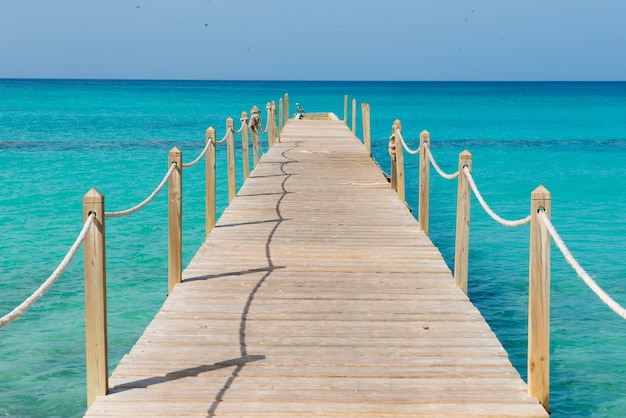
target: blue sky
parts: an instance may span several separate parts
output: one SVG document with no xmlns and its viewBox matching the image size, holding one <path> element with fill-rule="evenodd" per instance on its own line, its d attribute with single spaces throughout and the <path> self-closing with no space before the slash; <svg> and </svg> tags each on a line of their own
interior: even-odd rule
<svg viewBox="0 0 626 418">
<path fill-rule="evenodd" d="M 365 2 L 334 0 L 182 0 L 174 1 L 152 0 L 0 0 L 0 78 L 220 79 L 315 80 L 626 80 L 626 0 L 394 0 Z"/>
</svg>

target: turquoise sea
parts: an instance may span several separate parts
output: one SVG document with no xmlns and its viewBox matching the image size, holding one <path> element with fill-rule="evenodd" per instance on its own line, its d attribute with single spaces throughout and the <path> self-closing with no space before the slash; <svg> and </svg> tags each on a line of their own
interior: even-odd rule
<svg viewBox="0 0 626 418">
<path fill-rule="evenodd" d="M 73 242 L 82 225 L 81 197 L 93 186 L 105 195 L 106 211 L 123 210 L 143 200 L 161 180 L 167 169 L 167 152 L 175 145 L 183 151 L 183 161 L 191 161 L 202 150 L 206 128 L 213 125 L 222 137 L 227 116 L 234 117 L 237 127 L 241 112 L 256 105 L 265 111 L 265 104 L 289 93 L 292 112 L 297 101 L 308 111 L 331 111 L 343 118 L 343 94 L 361 101 L 371 103 L 373 154 L 384 170 L 389 171 L 387 144 L 394 119 L 402 119 L 404 138 L 416 148 L 421 130 L 431 131 L 431 151 L 444 170 L 455 172 L 459 153 L 466 148 L 473 154 L 473 176 L 485 199 L 498 214 L 509 219 L 520 219 L 529 213 L 531 191 L 541 183 L 552 192 L 552 221 L 581 264 L 616 301 L 626 306 L 626 147 L 626 82 L 339 82 L 0 80 L 0 253 L 0 317 L 24 300 L 49 276 Z M 82 416 L 86 407 L 82 251 L 63 276 L 29 312 L 0 331 L 0 416 Z M 626 322 L 610 311 L 580 280 L 553 245 L 551 305 L 551 409 L 553 417 L 626 417 Z M 110 368 L 128 351 L 163 302 L 167 287 L 167 243 L 166 200 L 163 194 L 141 212 L 122 219 L 107 219 L 107 265 Z M 470 250 L 470 296 L 494 329 L 523 378 L 526 374 L 528 251 L 528 227 L 508 228 L 491 221 L 474 198 L 472 202 Z M 453 267 L 456 182 L 443 179 L 432 169 L 430 237 Z M 203 164 L 184 171 L 184 264 L 188 263 L 204 238 Z M 417 158 L 406 156 L 408 205 L 417 208 Z M 218 148 L 218 169 L 222 174 L 217 188 L 220 212 L 226 204 L 225 150 Z M 357 135 L 362 137 L 359 117 Z"/>
</svg>

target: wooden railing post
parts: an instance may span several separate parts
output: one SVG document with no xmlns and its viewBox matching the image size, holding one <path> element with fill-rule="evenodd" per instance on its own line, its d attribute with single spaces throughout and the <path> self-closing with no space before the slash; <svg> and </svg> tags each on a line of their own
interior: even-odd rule
<svg viewBox="0 0 626 418">
<path fill-rule="evenodd" d="M 363 134 L 363 138 L 364 144 L 368 153 L 371 158 L 371 136 L 370 113 L 370 107 L 368 103 L 362 103 L 362 116 Z"/>
<path fill-rule="evenodd" d="M 279 99 L 279 130 L 283 130 L 282 129 L 284 125 L 284 115 L 285 117 L 283 102 L 283 98 Z"/>
<path fill-rule="evenodd" d="M 168 295 L 173 290 L 174 286 L 182 281 L 182 153 L 176 146 L 170 150 L 168 157 L 168 169 L 174 161 L 177 165 L 169 179 L 168 184 Z"/>
<path fill-rule="evenodd" d="M 471 173 L 472 167 L 472 154 L 465 150 L 459 154 L 459 163 L 458 167 L 459 173 L 458 178 L 457 201 L 456 226 L 455 254 L 454 263 L 454 282 L 456 287 L 461 289 L 466 295 L 468 292 L 468 273 L 469 251 L 470 217 L 470 205 L 471 191 L 468 178 L 464 173 L 464 168 L 467 167 Z"/>
<path fill-rule="evenodd" d="M 352 132 L 355 136 L 356 134 L 356 126 L 357 114 L 356 110 L 357 106 L 357 102 L 356 99 L 353 99 L 352 102 Z"/>
<path fill-rule="evenodd" d="M 290 106 L 289 101 L 289 97 L 288 93 L 285 93 L 284 98 L 284 123 L 286 124 L 288 119 L 289 119 L 290 110 L 289 109 Z M 282 127 L 281 125 L 281 129 L 282 131 Z"/>
<path fill-rule="evenodd" d="M 537 398 L 548 412 L 549 408 L 550 324 L 550 235 L 545 225 L 539 217 L 539 211 L 543 211 L 550 218 L 551 206 L 551 194 L 543 186 L 539 186 L 531 193 L 530 249 L 529 266 L 529 298 L 528 321 L 528 387 L 529 395 Z"/>
<path fill-rule="evenodd" d="M 253 161 L 253 166 L 255 169 L 259 161 L 259 135 L 258 130 L 261 123 L 260 114 L 261 113 L 256 105 L 251 109 L 250 116 L 251 116 L 250 123 L 250 129 L 252 134 L 253 142 L 253 150 L 254 154 Z"/>
<path fill-rule="evenodd" d="M 233 200 L 236 195 L 236 172 L 235 149 L 234 126 L 234 122 L 233 118 L 229 117 L 226 121 L 227 137 L 227 162 L 228 184 L 228 191 L 229 203 Z"/>
<path fill-rule="evenodd" d="M 87 401 L 88 408 L 95 401 L 98 396 L 106 395 L 108 391 L 108 355 L 107 332 L 106 287 L 105 225 L 104 206 L 104 196 L 92 188 L 83 198 L 83 221 L 87 220 L 91 213 L 95 213 L 96 217 L 84 240 L 84 275 L 85 297 L 86 362 Z"/>
<path fill-rule="evenodd" d="M 395 130 L 395 122 L 392 126 L 392 133 L 389 140 L 388 150 L 390 155 L 390 160 L 391 164 L 390 171 L 390 183 L 392 190 L 397 191 L 397 175 L 396 156 L 396 152 L 398 145 L 396 141 Z"/>
<path fill-rule="evenodd" d="M 276 102 L 272 100 L 271 107 L 272 116 L 273 136 L 273 140 L 276 142 L 280 142 L 280 132 L 277 128 L 277 123 L 276 119 L 277 117 L 277 113 Z"/>
<path fill-rule="evenodd" d="M 272 123 L 271 104 L 269 101 L 266 105 L 267 123 L 267 129 L 268 145 L 268 149 L 272 148 L 274 145 L 274 140 L 272 132 L 273 132 Z"/>
<path fill-rule="evenodd" d="M 348 105 L 348 99 L 349 101 L 348 95 L 344 95 L 344 114 L 343 121 L 346 125 L 347 126 Z"/>
<path fill-rule="evenodd" d="M 249 146 L 248 118 L 248 115 L 245 111 L 241 113 L 242 135 L 242 149 L 243 171 L 244 181 L 248 179 L 250 172 Z"/>
<path fill-rule="evenodd" d="M 395 165 L 396 169 L 395 173 L 396 183 L 396 188 L 399 199 L 404 202 L 406 201 L 405 184 L 404 161 L 403 154 L 403 146 L 400 138 L 398 132 L 401 136 L 402 128 L 400 119 L 395 119 L 393 126 L 393 134 L 395 138 Z"/>
<path fill-rule="evenodd" d="M 420 133 L 420 164 L 419 187 L 419 201 L 418 216 L 419 228 L 428 235 L 429 221 L 429 182 L 430 164 L 429 157 L 430 135 L 428 131 L 425 130 Z"/>
<path fill-rule="evenodd" d="M 276 141 L 276 129 L 275 114 L 273 110 L 273 104 L 268 102 L 266 106 L 267 114 L 267 128 L 268 144 L 268 148 L 272 148 Z"/>
<path fill-rule="evenodd" d="M 206 131 L 206 143 L 210 142 L 206 155 L 206 227 L 205 238 L 207 238 L 215 226 L 216 222 L 216 132 L 213 127 L 209 127 Z"/>
</svg>

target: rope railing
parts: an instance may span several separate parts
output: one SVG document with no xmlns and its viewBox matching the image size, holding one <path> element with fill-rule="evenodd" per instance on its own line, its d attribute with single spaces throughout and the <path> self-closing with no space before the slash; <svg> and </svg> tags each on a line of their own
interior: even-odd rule
<svg viewBox="0 0 626 418">
<path fill-rule="evenodd" d="M 546 227 L 554 241 L 556 246 L 560 250 L 568 264 L 572 267 L 577 274 L 583 281 L 599 298 L 606 305 L 615 313 L 622 318 L 626 320 L 626 309 L 620 305 L 603 290 L 583 268 L 572 254 L 558 233 L 556 229 L 544 211 L 539 211 L 539 217 Z"/>
<path fill-rule="evenodd" d="M 265 150 L 261 146 L 259 142 L 259 132 L 263 135 L 267 136 L 269 143 L 268 131 L 263 127 L 261 117 L 261 113 L 257 106 L 253 106 L 250 113 L 249 126 L 253 139 L 253 145 L 256 147 L 254 156 L 255 160 L 255 166 L 258 162 L 258 153 L 265 153 Z M 269 124 L 269 117 L 268 122 Z"/>
<path fill-rule="evenodd" d="M 268 152 L 270 147 L 267 145 L 263 144 L 259 141 L 260 137 L 258 134 L 258 130 L 257 132 L 254 132 L 253 135 L 257 134 L 256 141 L 257 141 L 258 155 L 262 156 Z"/>
<path fill-rule="evenodd" d="M 540 211 L 540 218 L 545 225 L 551 236 L 567 262 L 588 287 L 597 295 L 600 300 L 619 316 L 626 320 L 626 309 L 620 305 L 597 284 L 589 274 L 580 265 L 569 250 L 546 214 L 545 211 Z M 463 166 L 463 173 L 469 184 L 471 190 L 485 212 L 495 221 L 502 225 L 509 227 L 517 227 L 529 224 L 531 221 L 531 214 L 524 218 L 516 220 L 508 220 L 501 217 L 488 205 L 477 186 L 469 167 Z M 440 169 L 431 152 L 428 143 L 424 143 L 428 150 L 428 156 L 432 165 L 443 178 L 450 179 L 457 178 L 460 173 L 446 174 Z"/>
<path fill-rule="evenodd" d="M 252 132 L 256 132 L 258 134 L 264 135 L 266 138 L 268 133 L 266 130 L 262 129 L 254 128 L 254 130 L 252 125 L 250 125 L 251 130 Z M 262 128 L 262 126 L 258 125 L 258 127 Z"/>
<path fill-rule="evenodd" d="M 212 137 L 208 137 L 205 145 L 202 151 L 196 159 L 189 163 L 183 163 L 182 167 L 185 169 L 186 168 L 190 168 L 194 166 L 202 160 L 210 146 L 213 139 Z"/>
<path fill-rule="evenodd" d="M 453 173 L 447 173 L 442 170 L 432 154 L 430 146 L 430 135 L 427 130 L 420 133 L 420 151 L 413 151 L 407 146 L 401 132 L 401 122 L 397 119 L 393 125 L 389 145 L 392 172 L 390 182 L 392 187 L 397 193 L 400 200 L 405 201 L 405 182 L 403 150 L 413 154 L 419 154 L 418 226 L 424 233 L 428 234 L 430 171 L 431 164 L 441 177 L 449 180 L 458 179 L 456 224 L 456 234 L 454 250 L 454 285 L 467 294 L 468 288 L 470 198 L 473 193 L 487 214 L 498 223 L 510 227 L 517 227 L 531 223 L 531 267 L 529 293 L 529 363 L 534 366 L 528 370 L 529 391 L 547 410 L 549 391 L 542 382 L 547 382 L 549 354 L 549 330 L 543 325 L 550 320 L 545 316 L 549 311 L 549 303 L 547 299 L 549 282 L 549 274 L 541 260 L 548 259 L 545 241 L 540 241 L 541 234 L 537 234 L 530 215 L 520 220 L 507 220 L 495 213 L 485 201 L 471 173 L 472 157 L 468 151 L 464 151 L 459 155 L 458 170 Z M 548 196 L 546 201 L 541 203 L 549 208 L 549 193 L 543 189 L 537 194 L 542 197 Z"/>
<path fill-rule="evenodd" d="M 459 171 L 457 170 L 456 172 L 449 174 L 444 172 L 440 167 L 434 158 L 427 142 L 426 141 L 425 146 L 428 147 L 428 155 L 430 162 L 435 169 L 438 173 L 439 175 L 445 179 L 451 180 L 456 179 L 459 175 Z"/>
<path fill-rule="evenodd" d="M 243 132 L 245 126 L 246 128 L 247 126 L 247 124 L 243 123 L 242 124 L 238 130 L 234 131 L 234 134 L 239 134 Z"/>
<path fill-rule="evenodd" d="M 150 203 L 168 182 L 168 292 L 172 291 L 175 286 L 182 281 L 182 169 L 197 165 L 205 156 L 207 161 L 206 178 L 206 237 L 216 225 L 216 147 L 211 145 L 227 143 L 229 203 L 236 191 L 235 148 L 235 134 L 242 134 L 242 156 L 244 160 L 244 178 L 247 171 L 246 164 L 248 141 L 248 128 L 253 134 L 253 140 L 255 147 L 255 167 L 257 162 L 258 136 L 257 125 L 261 119 L 253 107 L 254 126 L 249 126 L 246 112 L 242 113 L 241 128 L 235 131 L 232 117 L 227 119 L 227 129 L 223 138 L 216 141 L 215 128 L 209 127 L 206 132 L 206 143 L 200 155 L 189 164 L 182 163 L 182 152 L 175 146 L 168 155 L 170 168 L 156 189 L 141 203 L 127 210 L 116 212 L 104 212 L 103 197 L 95 191 L 92 197 L 96 204 L 101 205 L 102 211 L 109 218 L 126 216 L 136 212 Z M 89 298 L 86 287 L 86 301 L 89 300 L 89 306 L 99 306 L 99 312 L 93 313 L 94 323 L 86 326 L 87 340 L 106 341 L 106 311 L 102 309 L 106 299 L 104 281 L 105 272 L 104 263 L 104 250 L 90 249 L 90 254 L 102 254 L 89 256 L 97 258 L 98 269 L 90 275 L 89 282 L 97 282 L 98 290 L 89 292 Z M 87 391 L 87 401 L 90 406 L 98 396 L 106 395 L 108 389 L 107 358 L 106 347 L 102 351 L 102 344 L 88 344 L 87 363 L 88 386 Z M 100 238 L 102 249 L 104 246 L 104 233 Z M 273 107 L 268 107 L 268 114 L 272 115 Z M 270 123 L 268 127 L 270 134 L 274 126 Z M 272 143 L 269 133 L 267 142 Z M 95 377 L 89 378 L 90 373 Z M 87 271 L 85 275 L 87 284 Z"/>
<path fill-rule="evenodd" d="M 168 171 L 162 180 L 159 184 L 148 197 L 138 204 L 128 209 L 120 211 L 112 212 L 105 212 L 105 218 L 119 218 L 127 216 L 133 214 L 137 212 L 150 203 L 158 194 L 163 188 L 169 179 L 176 168 L 178 163 L 174 162 L 170 165 L 170 167 Z"/>
<path fill-rule="evenodd" d="M 276 104 L 274 101 L 266 104 L 267 118 L 267 127 L 268 147 L 273 147 L 276 141 L 276 140 L 280 141 L 279 131 L 278 131 L 276 123 Z"/>
<path fill-rule="evenodd" d="M 35 292 L 9 313 L 0 318 L 0 328 L 4 327 L 25 313 L 36 301 L 42 297 L 57 280 L 67 268 L 73 259 L 84 240 L 86 235 L 94 220 L 96 214 L 90 214 L 76 240 L 58 266 L 53 272 Z M 146 199 L 137 205 L 126 210 L 114 212 L 105 212 L 105 218 L 120 218 L 137 212 L 150 203 L 163 188 L 178 165 L 174 162 L 160 183 Z M 186 167 L 190 167 L 194 165 L 204 156 L 208 147 L 208 144 L 197 159 Z"/>
<path fill-rule="evenodd" d="M 421 152 L 419 166 L 419 213 L 418 220 L 420 229 L 428 235 L 428 216 L 429 168 L 431 164 L 444 179 L 458 178 L 455 251 L 454 256 L 454 285 L 467 294 L 469 251 L 470 198 L 473 193 L 484 211 L 494 220 L 500 224 L 509 227 L 517 227 L 530 224 L 529 266 L 528 385 L 529 394 L 537 399 L 547 410 L 549 401 L 549 378 L 550 338 L 549 332 L 550 262 L 550 239 L 552 238 L 568 263 L 583 281 L 612 311 L 623 319 L 626 319 L 626 309 L 607 294 L 580 265 L 573 256 L 552 224 L 548 216 L 551 203 L 550 193 L 542 186 L 537 187 L 531 194 L 531 214 L 519 220 L 507 220 L 495 213 L 485 201 L 472 175 L 472 155 L 466 150 L 459 154 L 459 171 L 449 174 L 443 172 L 430 151 L 430 134 L 424 130 L 420 136 Z M 418 154 L 407 147 L 401 132 L 401 123 L 397 119 L 393 125 L 389 144 L 392 172 L 390 182 L 392 187 L 398 194 L 399 199 L 404 200 L 404 163 L 403 150 L 413 154 Z M 398 141 L 402 142 L 402 147 L 397 145 Z"/>
<path fill-rule="evenodd" d="M 529 214 L 527 217 L 517 220 L 507 220 L 503 218 L 498 215 L 491 209 L 482 196 L 476 185 L 474 180 L 468 167 L 464 167 L 463 171 L 468 180 L 472 190 L 477 199 L 487 214 L 494 220 L 502 225 L 509 227 L 516 227 L 525 225 L 530 222 L 531 217 Z"/>
<path fill-rule="evenodd" d="M 88 217 L 75 241 L 65 256 L 53 272 L 44 282 L 41 286 L 19 305 L 7 314 L 0 318 L 0 328 L 2 328 L 15 320 L 25 313 L 38 300 L 44 295 L 57 280 L 67 268 L 75 256 L 84 241 L 88 231 L 92 225 L 96 215 L 92 213 Z"/>
<path fill-rule="evenodd" d="M 229 127 L 228 126 L 226 133 L 223 138 L 217 141 L 216 140 L 216 144 L 220 144 L 224 143 L 227 139 L 229 135 L 229 133 L 233 130 Z"/>
<path fill-rule="evenodd" d="M 409 148 L 404 139 L 402 133 L 400 129 L 397 133 L 397 136 L 401 143 L 404 149 L 410 154 L 415 155 L 419 153 L 421 149 L 421 147 L 416 148 L 418 149 L 413 150 Z"/>
<path fill-rule="evenodd" d="M 260 130 L 263 135 L 268 135 L 269 123 L 269 119 L 267 122 L 266 120 L 266 124 L 265 128 L 262 124 L 259 124 Z"/>
<path fill-rule="evenodd" d="M 272 147 L 276 139 L 275 102 L 267 104 L 268 117 L 267 128 L 263 128 L 258 107 L 254 106 L 249 121 L 246 112 L 242 113 L 240 128 L 235 132 L 231 117 L 227 122 L 227 129 L 223 138 L 216 141 L 215 129 L 209 127 L 206 132 L 206 143 L 198 157 L 189 163 L 182 163 L 182 152 L 175 146 L 168 154 L 169 169 L 157 187 L 140 203 L 126 210 L 106 212 L 104 206 L 104 196 L 95 189 L 91 189 L 83 198 L 84 223 L 81 232 L 65 257 L 54 271 L 37 290 L 9 313 L 0 318 L 0 329 L 23 315 L 39 299 L 43 296 L 65 271 L 83 243 L 84 245 L 85 306 L 86 318 L 85 326 L 87 346 L 87 403 L 89 407 L 98 396 L 105 395 L 108 391 L 108 369 L 106 309 L 106 272 L 104 218 L 120 218 L 136 213 L 147 205 L 168 185 L 168 292 L 182 280 L 182 169 L 193 167 L 206 157 L 207 164 L 206 177 L 206 237 L 216 224 L 216 182 L 215 145 L 227 142 L 229 165 L 229 190 L 236 185 L 235 171 L 231 159 L 235 156 L 234 147 L 234 135 L 242 134 L 242 157 L 244 161 L 244 180 L 249 174 L 248 133 L 252 132 L 252 141 L 254 148 L 254 164 L 256 168 L 260 151 L 258 132 L 262 131 L 268 138 L 268 148 Z M 98 223 L 97 213 L 104 214 Z"/>
<path fill-rule="evenodd" d="M 429 199 L 429 191 L 428 187 L 430 174 L 429 173 L 429 164 L 427 156 L 427 145 L 430 139 L 429 133 L 426 131 L 420 132 L 420 147 L 416 150 L 412 150 L 407 146 L 402 134 L 402 125 L 400 120 L 396 119 L 392 126 L 392 133 L 389 140 L 389 154 L 391 158 L 391 172 L 389 178 L 391 186 L 398 194 L 398 198 L 406 203 L 405 175 L 404 158 L 404 150 L 413 155 L 419 154 L 419 194 L 418 209 L 419 229 L 428 235 Z M 369 117 L 369 107 L 367 107 L 367 117 Z M 397 145 L 399 141 L 403 146 Z"/>
</svg>

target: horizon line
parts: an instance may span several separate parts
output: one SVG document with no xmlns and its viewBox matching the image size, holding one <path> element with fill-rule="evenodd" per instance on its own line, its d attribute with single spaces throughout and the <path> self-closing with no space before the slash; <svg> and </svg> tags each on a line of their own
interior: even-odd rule
<svg viewBox="0 0 626 418">
<path fill-rule="evenodd" d="M 507 83 L 625 83 L 626 79 L 604 80 L 598 80 L 590 79 L 586 80 L 578 79 L 565 79 L 561 80 L 553 79 L 536 80 L 516 79 L 488 80 L 469 79 L 467 80 L 453 80 L 403 79 L 399 80 L 383 79 L 363 79 L 359 80 L 349 79 L 243 79 L 223 79 L 217 78 L 213 79 L 177 78 L 117 78 L 71 77 L 0 77 L 0 80 L 7 81 L 24 81 L 28 80 L 49 81 L 132 81 L 143 82 L 147 81 L 162 82 L 166 81 L 169 82 L 273 82 L 296 83 L 300 82 L 315 83 L 333 82 L 354 83 L 370 83 L 375 82 L 388 83 L 392 83 L 396 82 L 401 83 Z"/>
</svg>

